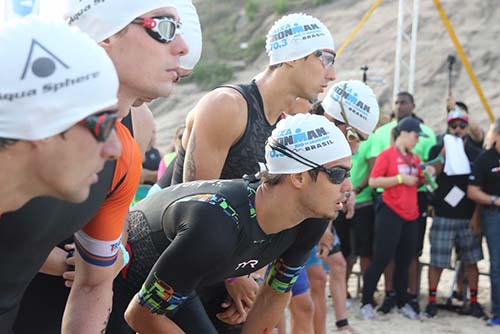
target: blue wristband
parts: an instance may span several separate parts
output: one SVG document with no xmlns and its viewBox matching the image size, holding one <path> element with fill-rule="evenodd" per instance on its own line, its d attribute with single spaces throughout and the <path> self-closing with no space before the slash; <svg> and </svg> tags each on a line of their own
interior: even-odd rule
<svg viewBox="0 0 500 334">
<path fill-rule="evenodd" d="M 129 262 L 130 258 L 129 254 L 124 245 L 120 242 L 120 248 L 122 252 L 123 263 L 122 268 L 124 268 Z"/>
</svg>

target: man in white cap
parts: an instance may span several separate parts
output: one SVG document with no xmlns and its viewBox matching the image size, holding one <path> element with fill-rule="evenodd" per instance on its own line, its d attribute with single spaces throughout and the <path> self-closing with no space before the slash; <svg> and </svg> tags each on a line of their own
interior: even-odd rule
<svg viewBox="0 0 500 334">
<path fill-rule="evenodd" d="M 312 115 L 297 115 L 280 121 L 265 147 L 268 172 L 264 175 L 262 183 L 246 180 L 195 181 L 170 187 L 152 195 L 136 205 L 130 215 L 130 248 L 153 254 L 146 261 L 133 258 L 127 273 L 131 291 L 140 290 L 130 304 L 126 314 L 127 321 L 138 333 L 218 333 L 202 305 L 196 290 L 230 278 L 245 276 L 272 262 L 267 281 L 261 288 L 244 326 L 243 333 L 269 333 L 278 321 L 289 297 L 289 292 L 310 251 L 323 232 L 327 224 L 324 218 L 333 218 L 342 206 L 337 203 L 342 201 L 345 192 L 350 191 L 349 170 L 351 166 L 350 148 L 342 132 L 323 117 Z M 324 201 L 325 196 L 333 201 Z M 304 220 L 311 217 L 321 218 Z"/>
<path fill-rule="evenodd" d="M 316 98 L 335 77 L 334 61 L 335 57 L 333 38 L 325 25 L 316 18 L 305 14 L 290 14 L 276 21 L 267 35 L 266 48 L 270 60 L 269 66 L 250 83 L 217 88 L 203 97 L 187 117 L 185 130 L 173 173 L 172 184 L 196 180 L 221 178 L 226 179 L 240 178 L 245 174 L 251 175 L 261 170 L 259 163 L 264 163 L 264 143 L 274 128 L 283 110 L 298 97 L 309 99 Z M 240 314 L 244 316 L 255 296 L 257 286 L 253 279 L 230 281 L 217 288 L 223 296 L 227 287 Z M 219 309 L 214 309 L 213 320 L 221 332 L 235 332 L 238 328 L 230 328 L 216 314 L 222 311 L 219 305 L 225 301 L 223 297 L 219 303 L 210 302 Z M 232 126 L 226 127 L 229 119 Z"/>
<path fill-rule="evenodd" d="M 328 264 L 330 271 L 330 287 L 334 305 L 337 329 L 344 331 L 355 332 L 347 320 L 346 299 L 346 261 L 341 252 L 340 238 L 331 224 L 311 254 L 306 264 L 307 276 L 304 272 L 299 275 L 297 283 L 292 290 L 292 296 L 290 308 L 294 330 L 301 332 L 313 332 L 319 334 L 326 333 L 326 298 L 325 291 L 327 278 L 322 263 L 321 258 Z M 304 100 L 297 100 L 286 113 L 292 114 L 308 112 L 323 116 L 338 127 L 347 138 L 353 154 L 353 170 L 357 174 L 351 173 L 351 181 L 358 187 L 363 181 L 366 185 L 368 180 L 366 171 L 363 175 L 362 169 L 367 167 L 365 163 L 359 160 L 359 151 L 365 152 L 370 144 L 369 135 L 375 128 L 379 118 L 379 106 L 375 95 L 370 87 L 357 80 L 350 80 L 337 83 L 329 90 L 321 102 L 313 105 Z M 343 210 L 354 212 L 354 203 L 350 203 L 356 194 L 351 194 Z M 340 220 L 340 216 L 333 222 L 336 223 Z M 340 224 L 346 224 L 344 219 Z"/>
<path fill-rule="evenodd" d="M 29 20 L 12 20 L 0 27 L 0 45 L 4 51 L 0 55 L 1 76 L 0 81 L 0 159 L 2 166 L 0 200 L 0 214 L 18 209 L 35 196 L 52 196 L 74 202 L 82 202 L 88 197 L 91 185 L 97 181 L 97 174 L 103 167 L 106 159 L 116 159 L 120 154 L 120 146 L 115 130 L 118 79 L 113 65 L 103 50 L 92 45 L 92 40 L 75 29 L 62 28 L 62 24 L 49 21 Z M 72 48 L 63 48 L 52 39 L 51 29 L 55 29 L 57 37 L 69 43 Z M 88 50 L 85 58 L 81 56 L 82 50 Z M 93 66 L 87 66 L 90 59 Z"/>
<path fill-rule="evenodd" d="M 130 132 L 122 125 L 118 123 L 123 151 L 118 163 L 106 169 L 107 176 L 102 179 L 94 194 L 89 197 L 89 207 L 82 206 L 71 210 L 65 205 L 53 202 L 49 204 L 38 201 L 30 204 L 21 212 L 7 218 L 15 224 L 33 219 L 48 220 L 54 223 L 72 219 L 74 229 L 58 238 L 54 245 L 84 226 L 75 236 L 76 247 L 75 258 L 77 274 L 69 297 L 64 316 L 62 332 L 99 332 L 105 327 L 111 305 L 113 279 L 126 261 L 127 252 L 121 241 L 124 220 L 139 181 L 141 165 L 141 153 Z M 180 57 L 188 52 L 188 48 L 180 35 L 179 19 L 174 4 L 158 0 L 128 1 L 111 0 L 103 1 L 79 1 L 67 0 L 60 4 L 70 25 L 76 25 L 89 35 L 105 49 L 116 68 L 120 83 L 118 94 L 118 117 L 125 117 L 136 100 L 146 101 L 161 96 L 168 96 L 177 81 Z M 17 288 L 24 289 L 32 276 L 34 268 L 41 265 L 38 257 L 29 268 L 27 263 Z M 136 135 L 141 136 L 147 132 L 137 128 Z M 45 248 L 40 254 L 41 259 L 48 254 Z M 123 261 L 116 261 L 119 254 L 123 254 Z M 106 196 L 106 203 L 97 211 Z M 54 240 L 57 236 L 52 234 L 49 239 Z"/>
</svg>

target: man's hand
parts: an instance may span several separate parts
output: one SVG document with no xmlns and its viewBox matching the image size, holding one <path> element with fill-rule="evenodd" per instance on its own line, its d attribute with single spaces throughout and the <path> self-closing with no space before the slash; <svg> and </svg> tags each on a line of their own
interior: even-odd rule
<svg viewBox="0 0 500 334">
<path fill-rule="evenodd" d="M 75 256 L 74 258 L 75 244 L 73 243 L 69 244 L 64 245 L 64 249 L 68 252 L 68 257 L 67 257 L 65 262 L 68 268 L 68 270 L 64 272 L 62 276 L 65 280 L 65 286 L 69 288 L 71 288 L 72 287 L 75 276 Z"/>
<path fill-rule="evenodd" d="M 325 259 L 329 256 L 328 255 L 332 248 L 332 245 L 335 239 L 335 237 L 331 230 L 329 225 L 327 229 L 325 231 L 319 242 L 318 246 L 318 250 L 316 254 L 317 258 Z"/>
<path fill-rule="evenodd" d="M 352 219 L 355 213 L 355 199 L 356 193 L 353 191 L 351 191 L 347 197 L 347 199 L 344 205 L 345 205 L 346 219 Z"/>
<path fill-rule="evenodd" d="M 455 107 L 455 100 L 451 91 L 449 91 L 447 98 L 447 110 L 450 111 L 454 109 Z"/>
<path fill-rule="evenodd" d="M 403 181 L 404 184 L 410 186 L 411 186 L 415 185 L 418 181 L 418 177 L 411 175 L 401 174 Z"/>
<path fill-rule="evenodd" d="M 254 278 L 251 276 L 249 277 L 240 277 L 230 282 L 226 281 L 225 284 L 227 290 L 229 294 L 232 299 L 232 303 L 236 308 L 237 311 L 246 319 L 247 312 L 250 308 L 255 300 L 259 287 Z M 221 317 L 226 317 L 225 312 L 221 313 Z"/>
<path fill-rule="evenodd" d="M 218 319 L 228 324 L 234 325 L 242 323 L 246 320 L 247 313 L 250 308 L 245 308 L 244 314 L 240 313 L 237 309 L 235 304 L 229 295 L 226 300 L 221 306 L 226 309 L 225 311 L 217 314 L 216 315 Z"/>
</svg>

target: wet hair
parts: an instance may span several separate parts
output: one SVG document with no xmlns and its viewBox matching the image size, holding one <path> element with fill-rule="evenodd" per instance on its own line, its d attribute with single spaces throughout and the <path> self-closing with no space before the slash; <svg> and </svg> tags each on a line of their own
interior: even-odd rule
<svg viewBox="0 0 500 334">
<path fill-rule="evenodd" d="M 0 138 L 0 150 L 3 150 L 9 147 L 10 146 L 14 145 L 14 144 L 19 141 L 16 139 L 4 138 Z"/>
<path fill-rule="evenodd" d="M 396 94 L 397 97 L 404 96 L 408 97 L 413 105 L 414 103 L 414 98 L 412 94 L 406 91 L 402 91 Z"/>
<path fill-rule="evenodd" d="M 277 185 L 283 182 L 283 181 L 288 174 L 272 174 L 266 171 L 262 171 L 260 175 L 263 184 L 266 184 L 272 186 Z M 308 170 L 309 174 L 313 180 L 314 181 L 316 181 L 319 173 L 319 171 L 315 169 Z"/>
</svg>

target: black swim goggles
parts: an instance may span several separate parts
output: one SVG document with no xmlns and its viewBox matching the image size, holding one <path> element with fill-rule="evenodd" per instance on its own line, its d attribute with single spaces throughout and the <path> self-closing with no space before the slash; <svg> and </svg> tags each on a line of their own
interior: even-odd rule
<svg viewBox="0 0 500 334">
<path fill-rule="evenodd" d="M 343 167 L 338 166 L 329 168 L 320 165 L 300 155 L 294 151 L 289 149 L 284 145 L 280 143 L 274 138 L 268 138 L 267 145 L 274 150 L 286 156 L 315 170 L 320 171 L 326 173 L 330 182 L 337 185 L 343 183 L 346 179 L 350 177 L 350 171 Z"/>
<path fill-rule="evenodd" d="M 174 40 L 177 34 L 180 33 L 181 23 L 176 21 L 172 18 L 167 16 L 155 16 L 157 17 L 143 18 L 138 18 L 134 19 L 131 23 L 138 24 L 142 25 L 150 36 L 157 41 L 161 43 L 168 43 Z"/>
<path fill-rule="evenodd" d="M 101 112 L 101 113 L 88 116 L 79 122 L 78 124 L 82 125 L 88 129 L 93 135 L 98 142 L 105 142 L 108 138 L 111 133 L 115 128 L 117 117 L 117 109 L 113 110 L 109 110 Z"/>
</svg>

